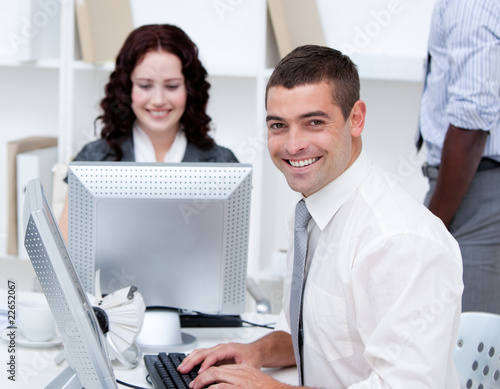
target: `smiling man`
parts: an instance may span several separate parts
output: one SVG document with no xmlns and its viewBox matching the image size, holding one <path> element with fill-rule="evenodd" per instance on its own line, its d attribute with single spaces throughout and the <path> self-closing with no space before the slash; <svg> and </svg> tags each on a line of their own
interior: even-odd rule
<svg viewBox="0 0 500 389">
<path fill-rule="evenodd" d="M 306 220 L 306 240 L 297 233 L 289 248 L 283 309 L 275 330 L 270 334 L 250 344 L 231 343 L 194 351 L 179 368 L 184 372 L 201 363 L 200 374 L 191 387 L 200 388 L 215 382 L 225 382 L 225 387 L 272 388 L 288 387 L 260 371 L 260 367 L 298 366 L 299 382 L 310 387 L 335 388 L 427 388 L 446 389 L 459 388 L 453 361 L 453 351 L 460 318 L 460 299 L 463 287 L 460 251 L 457 244 L 440 221 L 401 189 L 373 164 L 362 147 L 361 135 L 364 126 L 366 107 L 360 96 L 359 77 L 355 66 L 347 56 L 330 48 L 309 45 L 296 48 L 278 64 L 269 80 L 266 92 L 268 148 L 274 164 L 284 174 L 290 187 L 298 193 L 298 214 L 289 219 L 289 236 L 294 237 L 294 221 Z M 304 271 L 296 272 L 299 255 L 305 251 Z M 305 282 L 297 282 L 304 274 Z"/>
<path fill-rule="evenodd" d="M 361 152 L 361 142 L 360 135 L 363 127 L 366 108 L 364 103 L 360 100 L 355 102 L 349 119 L 345 121 L 340 107 L 334 104 L 332 98 L 332 88 L 326 80 L 315 84 L 308 84 L 289 89 L 283 86 L 277 86 L 269 89 L 267 97 L 268 114 L 267 118 L 268 132 L 268 149 L 275 165 L 285 176 L 290 187 L 306 197 L 318 191 L 343 173 L 355 160 Z"/>
</svg>

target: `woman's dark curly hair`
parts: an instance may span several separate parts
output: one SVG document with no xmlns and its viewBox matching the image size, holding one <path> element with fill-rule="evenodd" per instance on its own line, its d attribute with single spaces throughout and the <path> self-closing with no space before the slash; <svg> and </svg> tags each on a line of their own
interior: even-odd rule
<svg viewBox="0 0 500 389">
<path fill-rule="evenodd" d="M 211 118 L 205 113 L 209 96 L 208 92 L 210 85 L 207 80 L 207 72 L 198 58 L 198 48 L 185 32 L 176 26 L 166 24 L 143 25 L 130 33 L 117 56 L 115 68 L 111 74 L 105 89 L 105 96 L 101 101 L 100 106 L 104 113 L 95 120 L 102 123 L 101 137 L 105 139 L 110 148 L 115 151 L 117 161 L 122 159 L 123 154 L 120 144 L 130 136 L 136 117 L 131 107 L 131 98 L 132 86 L 131 75 L 134 69 L 147 52 L 161 50 L 175 55 L 181 60 L 187 93 L 186 107 L 180 121 L 188 140 L 201 149 L 208 149 L 213 146 L 214 140 L 208 135 Z"/>
</svg>

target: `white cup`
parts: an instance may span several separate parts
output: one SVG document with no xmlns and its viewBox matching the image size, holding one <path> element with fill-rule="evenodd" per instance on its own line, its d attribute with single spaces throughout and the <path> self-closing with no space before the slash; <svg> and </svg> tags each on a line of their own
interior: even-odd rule
<svg viewBox="0 0 500 389">
<path fill-rule="evenodd" d="M 18 304 L 18 319 L 17 321 L 19 329 L 26 339 L 33 342 L 45 342 L 51 340 L 56 334 L 56 327 L 54 318 L 47 302 L 43 300 L 21 300 Z"/>
<path fill-rule="evenodd" d="M 157 308 L 153 308 L 146 311 L 141 329 L 136 338 L 138 345 L 144 347 L 148 347 L 162 345 L 182 345 L 182 339 L 179 314 L 176 310 Z"/>
</svg>

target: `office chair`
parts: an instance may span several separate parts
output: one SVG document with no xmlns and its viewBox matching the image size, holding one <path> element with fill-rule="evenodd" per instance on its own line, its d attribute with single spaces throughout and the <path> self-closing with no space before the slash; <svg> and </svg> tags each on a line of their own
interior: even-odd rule
<svg viewBox="0 0 500 389">
<path fill-rule="evenodd" d="M 461 316 L 461 321 L 454 354 L 454 360 L 458 375 L 460 384 L 462 389 L 485 389 L 500 388 L 500 315 L 478 312 L 464 312 Z"/>
</svg>

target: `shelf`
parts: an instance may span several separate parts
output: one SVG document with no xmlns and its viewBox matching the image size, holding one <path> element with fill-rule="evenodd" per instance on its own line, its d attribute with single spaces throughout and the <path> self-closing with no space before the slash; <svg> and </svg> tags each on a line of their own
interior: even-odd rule
<svg viewBox="0 0 500 389">
<path fill-rule="evenodd" d="M 100 71 L 105 71 L 109 72 L 113 71 L 114 67 L 114 63 L 112 62 L 108 62 L 100 64 L 94 64 L 85 62 L 81 60 L 75 60 L 73 63 L 73 69 L 78 70 Z"/>
<path fill-rule="evenodd" d="M 425 68 L 425 58 L 419 57 L 414 57 L 377 54 L 352 54 L 351 58 L 358 66 L 359 73 L 361 79 L 367 79 L 420 82 L 423 81 Z M 268 77 L 272 74 L 273 68 L 266 69 L 262 72 L 256 69 L 215 67 L 211 67 L 207 66 L 207 71 L 210 77 L 222 77 L 255 78 L 261 76 Z M 14 59 L 0 58 L 0 67 L 18 67 L 52 69 L 60 69 L 60 59 L 55 59 L 40 60 L 35 62 L 21 62 Z M 114 69 L 114 63 L 110 62 L 101 64 L 96 64 L 86 63 L 80 60 L 73 61 L 73 70 L 103 71 L 110 72 Z"/>
<path fill-rule="evenodd" d="M 9 58 L 0 58 L 0 67 L 19 67 L 32 68 L 55 69 L 60 69 L 60 65 L 61 61 L 58 59 L 47 59 L 31 62 L 22 62 L 18 60 Z"/>
<path fill-rule="evenodd" d="M 255 78 L 259 76 L 259 71 L 255 69 L 247 68 L 242 68 L 240 67 L 236 68 L 220 66 L 209 66 L 205 64 L 204 65 L 210 77 L 225 77 L 248 78 Z M 109 62 L 101 64 L 97 64 L 87 63 L 80 60 L 75 60 L 73 63 L 73 70 L 104 71 L 111 72 L 114 68 L 114 62 Z"/>
<path fill-rule="evenodd" d="M 239 67 L 235 68 L 220 66 L 210 66 L 204 64 L 209 76 L 214 77 L 225 77 L 248 78 L 255 78 L 259 76 L 259 70 L 250 68 L 245 68 Z"/>
</svg>

